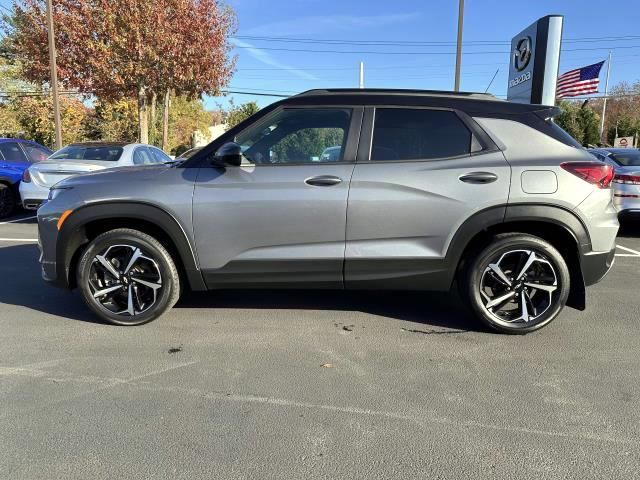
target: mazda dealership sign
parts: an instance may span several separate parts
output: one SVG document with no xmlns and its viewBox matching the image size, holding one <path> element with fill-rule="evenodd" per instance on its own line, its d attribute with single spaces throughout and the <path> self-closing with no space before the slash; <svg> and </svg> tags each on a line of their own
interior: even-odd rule
<svg viewBox="0 0 640 480">
<path fill-rule="evenodd" d="M 563 17 L 558 15 L 550 15 L 540 19 L 512 38 L 511 47 L 507 99 L 514 102 L 553 105 L 555 101 L 555 95 L 559 64 L 563 21 Z"/>
</svg>

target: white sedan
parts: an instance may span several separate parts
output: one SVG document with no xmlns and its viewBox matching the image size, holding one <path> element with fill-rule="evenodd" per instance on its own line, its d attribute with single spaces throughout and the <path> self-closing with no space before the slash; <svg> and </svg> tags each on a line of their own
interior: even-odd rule
<svg viewBox="0 0 640 480">
<path fill-rule="evenodd" d="M 159 148 L 144 144 L 132 144 L 113 142 L 89 142 L 83 143 L 71 144 L 57 151 L 46 160 L 33 165 L 25 171 L 19 188 L 22 204 L 25 209 L 36 210 L 47 198 L 51 187 L 62 180 L 71 176 L 95 171 L 108 168 L 165 163 L 174 161 Z"/>
</svg>

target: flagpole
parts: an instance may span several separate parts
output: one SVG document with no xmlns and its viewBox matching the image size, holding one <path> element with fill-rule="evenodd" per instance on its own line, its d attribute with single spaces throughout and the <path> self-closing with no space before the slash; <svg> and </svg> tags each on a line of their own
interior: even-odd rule
<svg viewBox="0 0 640 480">
<path fill-rule="evenodd" d="M 601 118 L 600 133 L 600 139 L 602 142 L 604 130 L 606 107 L 608 94 L 608 90 L 610 71 L 611 65 L 612 53 L 610 49 L 607 64 L 607 72 L 605 84 L 605 93 L 603 101 L 603 105 Z"/>
</svg>

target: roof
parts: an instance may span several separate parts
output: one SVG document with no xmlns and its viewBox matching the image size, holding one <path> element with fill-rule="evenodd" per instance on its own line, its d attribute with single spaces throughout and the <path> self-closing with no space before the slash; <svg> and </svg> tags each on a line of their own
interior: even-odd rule
<svg viewBox="0 0 640 480">
<path fill-rule="evenodd" d="M 116 141 L 112 142 L 104 141 L 93 141 L 89 142 L 84 142 L 72 143 L 67 146 L 82 147 L 123 147 L 132 143 L 130 142 L 120 142 Z"/>
<path fill-rule="evenodd" d="M 561 111 L 556 107 L 552 106 L 518 103 L 505 101 L 491 95 L 483 93 L 428 90 L 378 89 L 313 89 L 271 104 L 274 109 L 279 105 L 321 105 L 334 106 L 338 105 L 365 106 L 371 105 L 410 106 L 458 109 L 472 115 L 501 115 L 533 113 L 545 118 L 557 115 Z"/>
</svg>

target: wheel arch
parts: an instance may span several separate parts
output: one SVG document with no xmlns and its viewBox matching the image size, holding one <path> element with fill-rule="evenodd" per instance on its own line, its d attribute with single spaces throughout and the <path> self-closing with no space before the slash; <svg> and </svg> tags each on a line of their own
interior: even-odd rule
<svg viewBox="0 0 640 480">
<path fill-rule="evenodd" d="M 61 281 L 71 288 L 76 286 L 75 270 L 79 258 L 85 246 L 101 233 L 117 228 L 132 228 L 154 236 L 169 250 L 181 274 L 187 281 L 191 290 L 204 290 L 205 286 L 199 268 L 195 251 L 184 229 L 172 215 L 161 208 L 154 205 L 138 202 L 105 202 L 81 207 L 73 212 L 64 223 L 60 231 L 56 248 L 56 263 L 64 268 Z"/>
<path fill-rule="evenodd" d="M 583 311 L 586 306 L 585 284 L 580 259 L 581 254 L 591 250 L 591 243 L 587 228 L 577 215 L 571 211 L 555 205 L 533 204 L 515 204 L 485 210 L 474 215 L 463 224 L 452 241 L 447 254 L 448 260 L 454 267 L 454 276 L 463 270 L 466 259 L 485 246 L 494 235 L 502 233 L 523 233 L 539 237 L 553 245 L 563 256 L 567 262 L 570 273 L 571 288 L 567 305 Z M 452 276 L 451 283 L 456 278 Z"/>
</svg>

